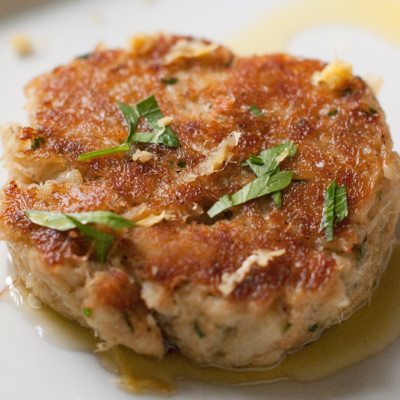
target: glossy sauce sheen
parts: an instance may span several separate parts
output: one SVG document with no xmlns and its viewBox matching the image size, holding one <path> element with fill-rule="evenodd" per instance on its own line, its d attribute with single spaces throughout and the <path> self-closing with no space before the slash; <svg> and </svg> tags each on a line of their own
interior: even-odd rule
<svg viewBox="0 0 400 400">
<path fill-rule="evenodd" d="M 269 382 L 284 379 L 290 379 L 302 381 L 314 381 L 333 374 L 383 350 L 400 335 L 400 304 L 397 299 L 400 288 L 400 246 L 396 245 L 386 271 L 381 278 L 379 285 L 372 295 L 370 303 L 359 310 L 346 321 L 327 330 L 318 340 L 307 345 L 298 351 L 289 355 L 277 366 L 271 368 L 247 370 L 232 370 L 217 368 L 196 366 L 184 357 L 172 352 L 160 363 L 143 356 L 138 355 L 123 347 L 118 347 L 105 353 L 97 353 L 103 365 L 116 371 L 121 377 L 121 385 L 126 390 L 134 392 L 152 391 L 169 393 L 175 389 L 177 379 L 184 378 L 210 382 L 236 384 Z M 93 351 L 96 342 L 93 336 L 76 324 L 65 319 L 45 306 L 39 311 L 32 309 L 27 303 L 27 291 L 19 288 L 20 302 L 20 309 L 36 327 L 36 331 L 45 339 L 76 351 Z M 15 288 L 6 295 L 15 297 L 17 292 Z"/>
<path fill-rule="evenodd" d="M 286 51 L 291 39 L 302 30 L 318 25 L 334 23 L 346 24 L 367 29 L 400 46 L 400 26 L 398 19 L 400 12 L 400 2 L 396 0 L 383 0 L 378 3 L 374 0 L 337 0 L 329 2 L 314 0 L 306 0 L 286 4 L 270 11 L 244 29 L 233 35 L 226 41 L 228 46 L 240 55 L 259 54 Z"/>
</svg>

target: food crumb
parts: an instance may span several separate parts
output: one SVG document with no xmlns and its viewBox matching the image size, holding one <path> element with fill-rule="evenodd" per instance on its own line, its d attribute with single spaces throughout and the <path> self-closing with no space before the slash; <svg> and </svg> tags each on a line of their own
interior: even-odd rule
<svg viewBox="0 0 400 400">
<path fill-rule="evenodd" d="M 26 33 L 17 33 L 19 34 L 14 34 L 11 38 L 11 44 L 13 48 L 18 54 L 19 56 L 23 56 L 24 57 L 32 54 L 33 52 L 33 47 L 31 39 Z"/>
<path fill-rule="evenodd" d="M 375 75 L 371 74 L 367 74 L 362 77 L 365 82 L 367 83 L 374 93 L 376 95 L 378 95 L 380 92 L 383 81 L 382 77 Z"/>
<path fill-rule="evenodd" d="M 352 64 L 344 62 L 339 60 L 335 60 L 327 65 L 325 67 L 322 71 L 316 71 L 312 76 L 312 82 L 314 86 L 318 86 L 321 83 L 325 83 L 331 90 L 338 89 L 346 82 L 352 77 Z"/>
<path fill-rule="evenodd" d="M 138 149 L 132 156 L 132 160 L 135 161 L 147 162 L 148 161 L 153 158 L 153 154 L 149 152 L 145 151 L 142 151 Z"/>
<path fill-rule="evenodd" d="M 92 23 L 97 24 L 101 24 L 103 21 L 103 16 L 97 11 L 90 11 L 87 15 L 87 17 Z"/>
</svg>

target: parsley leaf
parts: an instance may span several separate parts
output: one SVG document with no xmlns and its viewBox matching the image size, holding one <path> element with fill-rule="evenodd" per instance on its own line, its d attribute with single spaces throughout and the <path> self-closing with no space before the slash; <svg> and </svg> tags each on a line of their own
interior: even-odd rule
<svg viewBox="0 0 400 400">
<path fill-rule="evenodd" d="M 42 143 L 46 142 L 45 141 L 43 137 L 34 137 L 31 146 L 31 150 L 34 151 L 38 149 Z"/>
<path fill-rule="evenodd" d="M 291 142 L 287 142 L 263 151 L 257 156 L 252 155 L 240 165 L 245 166 L 250 166 L 253 171 L 257 176 L 257 178 L 230 196 L 226 195 L 220 198 L 207 212 L 211 218 L 223 211 L 233 206 L 241 204 L 253 199 L 263 196 L 267 194 L 271 194 L 272 198 L 280 209 L 282 205 L 282 189 L 289 185 L 292 179 L 294 172 L 290 171 L 279 171 L 279 164 L 287 157 L 294 157 L 298 147 Z"/>
<path fill-rule="evenodd" d="M 135 223 L 126 219 L 119 215 L 108 211 L 96 211 L 77 213 L 69 213 L 51 212 L 32 210 L 25 210 L 24 212 L 27 218 L 36 224 L 60 231 L 65 231 L 74 228 L 76 225 L 70 221 L 67 217 L 72 217 L 83 224 L 93 223 L 97 223 L 105 225 L 113 229 L 119 229 L 125 227 L 135 227 Z"/>
<path fill-rule="evenodd" d="M 318 329 L 318 324 L 315 324 L 311 326 L 308 328 L 308 331 L 313 332 L 313 333 L 317 331 Z"/>
<path fill-rule="evenodd" d="M 164 117 L 154 96 L 153 95 L 137 104 L 136 109 L 126 104 L 118 102 L 116 103 L 124 117 L 125 120 L 128 125 L 128 134 L 125 140 L 121 145 L 96 151 L 80 154 L 78 158 L 78 161 L 88 160 L 102 156 L 114 154 L 122 152 L 126 152 L 130 150 L 129 144 L 133 142 L 154 143 L 159 143 L 169 147 L 179 147 L 180 145 L 176 136 L 168 126 L 161 126 L 157 123 Z M 154 132 L 139 132 L 135 133 L 137 126 L 142 115 L 152 128 Z"/>
<path fill-rule="evenodd" d="M 124 117 L 124 118 L 128 125 L 129 131 L 128 130 L 128 135 L 124 142 L 124 144 L 133 142 L 132 141 L 132 135 L 133 135 L 138 123 L 140 118 L 140 114 L 138 113 L 137 109 L 123 103 L 117 102 L 117 104 Z"/>
<path fill-rule="evenodd" d="M 329 241 L 333 240 L 333 227 L 347 217 L 348 213 L 346 190 L 346 186 L 336 186 L 336 177 L 330 184 L 326 190 L 325 195 L 325 201 L 323 211 L 323 216 L 319 231 L 321 232 L 324 228 L 326 232 L 326 240 Z"/>
<path fill-rule="evenodd" d="M 279 191 L 283 189 L 290 184 L 294 172 L 290 171 L 275 171 L 272 173 L 268 173 L 260 176 L 230 196 L 229 195 L 225 195 L 208 210 L 207 213 L 211 218 L 223 211 L 233 206 L 239 205 L 256 198 L 264 196 L 264 195 Z"/>
<path fill-rule="evenodd" d="M 86 237 L 95 244 L 95 251 L 97 256 L 100 263 L 105 263 L 107 256 L 108 250 L 112 243 L 114 239 L 114 235 L 103 232 L 96 229 L 89 225 L 85 225 L 75 218 L 68 215 L 65 217 L 74 224 L 76 228 L 78 228 L 82 233 Z"/>
<path fill-rule="evenodd" d="M 110 234 L 100 231 L 86 224 L 93 223 L 97 223 L 105 225 L 113 229 L 119 229 L 125 227 L 132 227 L 136 224 L 119 215 L 111 212 L 103 211 L 97 211 L 78 213 L 68 213 L 50 212 L 31 210 L 25 210 L 24 212 L 27 218 L 31 220 L 35 224 L 59 231 L 66 231 L 77 227 L 87 238 L 95 243 L 95 250 L 98 258 L 101 263 L 105 262 L 108 250 L 112 243 L 114 236 Z"/>
<path fill-rule="evenodd" d="M 287 157 L 293 157 L 296 153 L 298 145 L 294 145 L 291 141 L 273 147 L 263 151 L 257 156 L 250 156 L 250 158 L 243 162 L 242 165 L 248 165 L 258 177 L 264 174 L 272 171 L 276 169 L 281 162 Z"/>
<path fill-rule="evenodd" d="M 147 122 L 155 132 L 155 135 L 151 137 L 151 141 L 148 143 L 161 143 L 168 147 L 179 147 L 179 143 L 177 138 L 170 128 L 167 126 L 162 127 L 158 124 L 160 119 L 164 118 L 162 113 L 156 100 L 154 94 L 141 102 L 137 104 L 137 109 L 140 115 L 144 117 Z M 138 141 L 134 134 L 133 140 Z"/>
<path fill-rule="evenodd" d="M 345 186 L 338 186 L 336 187 L 334 212 L 336 219 L 336 224 L 340 222 L 348 216 L 347 195 Z"/>
</svg>

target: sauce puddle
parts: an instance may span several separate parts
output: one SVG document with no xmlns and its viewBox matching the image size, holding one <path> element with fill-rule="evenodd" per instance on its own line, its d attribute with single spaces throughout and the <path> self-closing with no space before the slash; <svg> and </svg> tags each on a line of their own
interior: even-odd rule
<svg viewBox="0 0 400 400">
<path fill-rule="evenodd" d="M 396 0 L 382 0 L 378 3 L 374 0 L 337 0 L 330 2 L 315 0 L 303 0 L 281 5 L 273 9 L 254 21 L 250 25 L 227 38 L 226 45 L 239 55 L 263 54 L 274 52 L 281 52 L 286 50 L 291 39 L 302 30 L 315 26 L 330 24 L 335 24 L 357 26 L 370 31 L 400 46 L 400 25 L 399 21 L 400 11 L 400 2 Z"/>
<path fill-rule="evenodd" d="M 256 369 L 224 369 L 213 367 L 203 367 L 195 365 L 183 356 L 172 352 L 162 361 L 158 362 L 119 346 L 111 350 L 97 354 L 103 366 L 117 373 L 122 387 L 126 390 L 134 393 L 155 392 L 162 394 L 171 394 L 175 389 L 177 380 L 182 378 L 222 384 L 264 383 L 285 379 L 304 381 L 314 381 L 333 374 L 383 350 L 400 335 L 400 303 L 397 296 L 400 291 L 400 244 L 394 248 L 387 268 L 371 298 L 370 303 L 359 310 L 344 322 L 329 329 L 316 341 L 285 357 L 279 365 L 273 367 Z M 90 332 L 67 320 L 44 305 L 39 311 L 28 305 L 28 291 L 16 284 L 4 295 L 12 297 L 28 320 L 35 324 L 37 333 L 43 338 L 64 347 L 77 351 L 94 351 L 97 342 Z"/>
</svg>

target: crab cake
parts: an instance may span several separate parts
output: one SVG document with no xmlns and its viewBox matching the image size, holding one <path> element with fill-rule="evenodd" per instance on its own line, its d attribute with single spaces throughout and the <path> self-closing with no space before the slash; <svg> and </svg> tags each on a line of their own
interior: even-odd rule
<svg viewBox="0 0 400 400">
<path fill-rule="evenodd" d="M 343 320 L 367 300 L 382 270 L 392 240 L 399 207 L 399 166 L 384 115 L 371 89 L 342 62 L 330 64 L 278 54 L 240 59 L 224 47 L 205 41 L 162 34 L 134 37 L 127 50 L 97 50 L 32 80 L 26 88 L 30 126 L 11 125 L 2 129 L 10 180 L 2 190 L 0 213 L 1 238 L 7 242 L 19 276 L 37 297 L 64 315 L 95 331 L 105 348 L 120 344 L 156 358 L 162 358 L 171 345 L 198 363 L 230 367 L 259 366 L 275 363 L 286 353 L 319 336 L 328 327 Z"/>
</svg>

